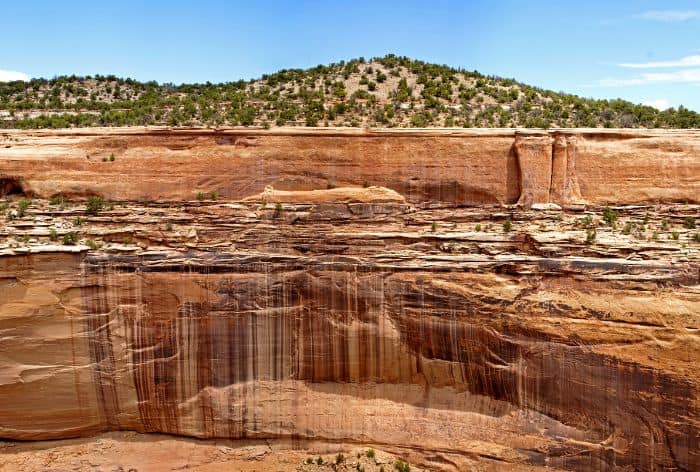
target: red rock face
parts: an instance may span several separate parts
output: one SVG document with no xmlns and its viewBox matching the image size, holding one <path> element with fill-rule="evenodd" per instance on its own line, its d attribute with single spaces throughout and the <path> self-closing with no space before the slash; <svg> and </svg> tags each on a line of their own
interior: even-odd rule
<svg viewBox="0 0 700 472">
<path fill-rule="evenodd" d="M 187 130 L 177 131 L 126 129 L 122 130 L 81 130 L 73 132 L 6 132 L 0 152 L 0 179 L 20 183 L 24 192 L 46 198 L 57 193 L 75 197 L 98 194 L 112 200 L 193 200 L 198 191 L 217 192 L 220 198 L 241 199 L 262 193 L 268 185 L 277 190 L 316 190 L 330 187 L 381 186 L 397 192 L 414 204 L 428 201 L 469 205 L 492 204 L 572 203 L 584 200 L 590 203 L 630 204 L 646 202 L 699 201 L 700 135 L 694 132 L 580 131 L 531 134 L 502 131 L 349 132 L 336 130 L 324 132 L 284 131 L 233 131 Z"/>
<path fill-rule="evenodd" d="M 19 151 L 11 166 L 23 192 L 46 196 L 48 188 L 78 195 L 82 179 L 93 178 L 93 189 L 113 198 L 190 198 L 189 189 L 213 190 L 249 201 L 129 203 L 88 216 L 82 203 L 61 208 L 36 200 L 23 216 L 3 222 L 0 236 L 0 438 L 30 440 L 83 436 L 109 431 L 159 432 L 201 438 L 284 438 L 357 443 L 411 449 L 431 468 L 460 471 L 478 464 L 496 467 L 550 467 L 568 470 L 694 470 L 700 468 L 700 363 L 700 246 L 684 223 L 700 212 L 691 193 L 700 179 L 693 135 L 686 141 L 670 133 L 647 137 L 571 135 L 359 136 L 193 135 L 70 137 L 60 152 L 32 135 L 37 157 Z M 672 187 L 658 176 L 641 175 L 623 193 L 634 204 L 642 197 L 673 200 L 687 194 L 690 203 L 617 207 L 617 228 L 602 222 L 603 209 L 539 211 L 483 204 L 489 201 L 529 204 L 607 200 L 632 180 L 631 153 L 646 144 L 674 141 L 645 155 L 676 162 Z M 127 148 L 112 163 L 84 163 L 74 139 L 93 150 L 110 140 Z M 78 246 L 56 246 L 47 228 L 79 232 Z M 622 153 L 620 173 L 613 159 L 601 153 L 614 145 Z M 122 165 L 131 177 L 112 184 L 113 165 Z M 49 146 L 60 164 L 50 172 Z M 606 188 L 599 173 L 607 166 L 611 174 Z M 631 235 L 620 229 L 627 221 L 636 224 Z M 386 188 L 364 188 L 365 177 Z M 511 231 L 501 229 L 506 217 L 513 222 Z M 148 165 L 136 167 L 138 150 Z M 459 172 L 484 178 L 455 179 Z M 266 184 L 291 193 L 265 191 Z M 0 168 L 11 169 L 6 154 Z M 333 176 L 335 188 L 324 188 Z"/>
</svg>

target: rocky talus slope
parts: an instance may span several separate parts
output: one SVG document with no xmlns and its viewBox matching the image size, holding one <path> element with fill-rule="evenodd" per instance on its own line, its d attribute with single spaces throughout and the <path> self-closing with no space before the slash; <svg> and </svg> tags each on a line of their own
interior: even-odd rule
<svg viewBox="0 0 700 472">
<path fill-rule="evenodd" d="M 565 470 L 698 470 L 700 464 L 700 228 L 700 134 L 689 132 L 608 132 L 579 130 L 516 134 L 505 131 L 431 132 L 138 130 L 7 132 L 0 144 L 0 189 L 9 199 L 0 231 L 0 437 L 9 440 L 55 440 L 126 430 L 203 438 L 287 441 L 301 449 L 322 443 L 329 462 L 337 451 L 373 447 L 385 462 L 368 461 L 366 470 L 392 469 L 400 456 L 427 470 L 533 470 L 546 467 Z M 307 464 L 303 453 L 289 470 L 324 470 L 325 466 Z M 94 194 L 106 198 L 88 213 L 84 199 Z M 31 460 L 9 448 L 0 448 L 1 458 Z"/>
</svg>

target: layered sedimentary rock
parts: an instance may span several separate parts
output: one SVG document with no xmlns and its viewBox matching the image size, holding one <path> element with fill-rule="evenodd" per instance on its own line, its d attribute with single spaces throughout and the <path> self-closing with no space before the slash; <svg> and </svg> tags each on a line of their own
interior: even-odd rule
<svg viewBox="0 0 700 472">
<path fill-rule="evenodd" d="M 378 186 L 394 190 L 413 204 L 428 201 L 468 205 L 554 202 L 562 204 L 584 200 L 590 203 L 699 202 L 700 134 L 690 131 L 637 131 L 570 130 L 548 133 L 496 131 L 430 131 L 264 130 L 169 130 L 137 129 L 14 132 L 5 130 L 0 137 L 0 184 L 9 190 L 46 197 L 56 194 L 77 197 L 98 194 L 113 200 L 191 200 L 198 191 L 217 193 L 223 199 L 241 199 L 264 192 L 266 186 L 288 191 L 325 189 L 329 187 Z"/>
<path fill-rule="evenodd" d="M 8 187 L 24 193 L 84 195 L 83 183 L 92 178 L 90 191 L 125 202 L 91 215 L 80 202 L 53 205 L 37 198 L 22 215 L 0 225 L 0 438 L 28 440 L 73 437 L 118 430 L 167 433 L 203 438 L 278 438 L 356 443 L 413 452 L 428 469 L 463 470 L 473 467 L 551 467 L 569 470 L 700 469 L 700 247 L 689 221 L 698 216 L 698 138 L 667 133 L 646 137 L 570 134 L 504 136 L 483 134 L 421 136 L 413 135 L 272 136 L 244 137 L 245 144 L 212 144 L 216 134 L 159 136 L 102 133 L 98 136 L 59 136 L 70 144 L 39 146 L 37 142 L 60 138 L 19 135 L 0 160 Z M 601 206 L 538 210 L 494 203 L 572 203 L 606 201 L 613 195 L 627 204 L 660 199 L 667 203 L 616 206 L 606 225 Z M 676 163 L 664 188 L 660 175 L 633 175 L 632 150 L 652 141 L 660 147 L 636 165 L 651 169 L 655 159 Z M 102 162 L 94 142 L 123 138 L 130 143 L 114 162 Z M 227 201 L 126 201 L 134 198 L 191 199 L 193 190 L 219 192 Z M 63 236 L 76 231 L 79 245 L 59 245 Z M 602 148 L 620 151 L 620 173 L 612 155 L 603 158 Z M 126 175 L 120 182 L 108 183 L 120 162 Z M 596 174 L 606 167 L 611 175 L 607 188 Z M 34 141 L 38 154 L 32 158 L 23 140 Z M 90 160 L 81 155 L 87 142 L 93 143 Z"/>
</svg>

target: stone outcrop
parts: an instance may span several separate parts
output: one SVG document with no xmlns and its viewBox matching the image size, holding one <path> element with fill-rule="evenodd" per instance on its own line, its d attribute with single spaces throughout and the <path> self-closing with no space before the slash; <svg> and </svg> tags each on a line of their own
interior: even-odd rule
<svg viewBox="0 0 700 472">
<path fill-rule="evenodd" d="M 127 128 L 111 130 L 4 132 L 0 136 L 0 182 L 12 182 L 12 191 L 47 198 L 55 193 L 79 199 L 96 193 L 112 200 L 163 201 L 192 200 L 198 192 L 216 192 L 220 198 L 238 200 L 262 193 L 267 185 L 281 191 L 307 191 L 338 187 L 378 186 L 396 191 L 412 204 L 429 201 L 462 205 L 556 203 L 628 204 L 650 202 L 700 202 L 700 134 L 691 131 L 577 130 L 531 133 L 502 130 L 429 131 L 295 130 L 177 130 Z"/>
<path fill-rule="evenodd" d="M 564 133 L 511 136 L 495 133 L 418 136 L 411 133 L 246 135 L 194 131 L 175 134 L 95 131 L 90 135 L 16 133 L 10 148 L 0 150 L 0 170 L 27 194 L 79 196 L 94 192 L 123 202 L 88 215 L 82 202 L 53 204 L 37 197 L 23 215 L 0 224 L 0 438 L 19 440 L 58 439 L 123 430 L 166 433 L 198 438 L 267 439 L 361 444 L 405 454 L 429 470 L 465 470 L 471 467 L 582 470 L 700 469 L 700 246 L 688 221 L 699 214 L 697 136 L 658 133 L 648 137 Z M 641 174 L 620 194 L 622 182 L 632 182 L 632 152 L 654 142 L 638 165 L 649 170 L 668 157 L 675 167 L 661 176 Z M 614 226 L 604 223 L 602 205 L 612 196 L 622 199 Z M 220 201 L 195 201 L 193 191 L 217 192 Z M 62 238 L 75 231 L 78 245 L 61 245 Z M 526 208 L 535 203 L 561 203 L 544 210 Z M 606 148 L 622 153 L 619 173 L 614 154 L 603 155 Z M 608 188 L 601 181 L 604 168 L 610 175 Z M 115 161 L 100 160 L 112 148 Z M 126 177 L 111 183 L 120 168 Z"/>
</svg>

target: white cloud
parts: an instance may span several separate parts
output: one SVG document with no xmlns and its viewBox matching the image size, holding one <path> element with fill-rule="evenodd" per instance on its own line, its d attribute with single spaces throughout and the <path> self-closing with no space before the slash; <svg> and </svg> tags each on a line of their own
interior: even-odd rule
<svg viewBox="0 0 700 472">
<path fill-rule="evenodd" d="M 665 110 L 671 107 L 670 103 L 667 99 L 661 98 L 662 99 L 657 99 L 647 100 L 642 103 L 644 105 L 653 107 L 658 109 L 659 110 Z"/>
<path fill-rule="evenodd" d="M 631 78 L 609 78 L 598 81 L 597 86 L 610 87 L 638 85 L 661 83 L 700 83 L 700 69 L 686 69 L 667 72 L 655 72 L 643 73 Z"/>
<path fill-rule="evenodd" d="M 644 69 L 655 68 L 687 67 L 700 66 L 700 55 L 693 55 L 684 57 L 678 60 L 648 62 L 644 63 L 622 63 L 618 64 L 619 67 Z"/>
<path fill-rule="evenodd" d="M 22 81 L 28 81 L 30 77 L 26 74 L 21 72 L 4 70 L 0 70 L 0 82 L 5 82 L 21 80 Z"/>
<path fill-rule="evenodd" d="M 646 20 L 669 22 L 681 22 L 690 20 L 700 18 L 700 11 L 694 10 L 653 10 L 642 13 L 640 17 Z"/>
</svg>

